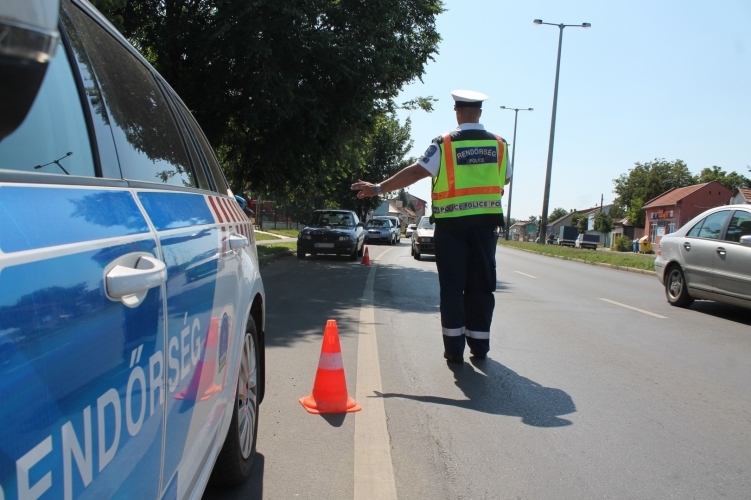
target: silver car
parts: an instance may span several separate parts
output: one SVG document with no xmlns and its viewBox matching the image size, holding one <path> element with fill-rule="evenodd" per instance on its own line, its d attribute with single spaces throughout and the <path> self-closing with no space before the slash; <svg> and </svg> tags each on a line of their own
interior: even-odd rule
<svg viewBox="0 0 751 500">
<path fill-rule="evenodd" d="M 392 233 L 394 237 L 394 242 L 399 244 L 401 236 L 401 222 L 399 218 L 394 216 L 375 216 L 372 220 L 389 220 L 392 225 Z"/>
<path fill-rule="evenodd" d="M 751 308 L 751 205 L 728 205 L 707 210 L 677 231 L 663 237 L 658 246 L 655 268 L 658 278 L 664 285 L 668 302 L 674 306 L 689 307 L 695 299 L 706 299 Z"/>
</svg>

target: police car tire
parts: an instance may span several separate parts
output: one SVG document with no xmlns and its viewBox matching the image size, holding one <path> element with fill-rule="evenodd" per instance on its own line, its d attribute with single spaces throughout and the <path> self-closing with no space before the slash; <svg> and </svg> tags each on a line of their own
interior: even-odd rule
<svg viewBox="0 0 751 500">
<path fill-rule="evenodd" d="M 235 394 L 234 407 L 229 429 L 224 443 L 215 463 L 210 479 L 210 483 L 221 486 L 230 486 L 240 484 L 249 477 L 256 452 L 256 446 L 258 426 L 260 377 L 261 370 L 258 338 L 254 322 L 251 317 L 248 324 L 246 335 L 251 337 L 255 355 L 256 383 L 256 390 L 254 402 L 255 417 L 253 424 L 253 433 L 250 451 L 247 457 L 243 457 L 242 446 L 240 442 L 240 437 L 238 421 L 239 417 L 239 406 L 238 402 L 239 394 Z M 241 374 L 238 370 L 238 380 Z"/>
</svg>

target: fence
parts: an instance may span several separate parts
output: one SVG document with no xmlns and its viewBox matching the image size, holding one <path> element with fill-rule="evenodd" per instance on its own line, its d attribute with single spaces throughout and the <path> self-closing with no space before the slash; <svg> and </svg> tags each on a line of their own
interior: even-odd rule
<svg viewBox="0 0 751 500">
<path fill-rule="evenodd" d="M 316 207 L 313 203 L 292 203 L 278 202 L 272 199 L 261 198 L 259 210 L 259 199 L 254 199 L 250 200 L 250 208 L 255 214 L 254 221 L 257 228 L 261 230 L 270 229 L 293 229 L 300 230 L 310 219 L 312 214 Z"/>
</svg>

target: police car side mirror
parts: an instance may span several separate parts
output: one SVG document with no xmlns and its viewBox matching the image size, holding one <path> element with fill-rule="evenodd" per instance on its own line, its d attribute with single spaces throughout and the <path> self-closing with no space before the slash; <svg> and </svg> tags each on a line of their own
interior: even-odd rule
<svg viewBox="0 0 751 500">
<path fill-rule="evenodd" d="M 53 57 L 58 44 L 59 36 L 57 29 L 59 14 L 59 0 L 3 0 L 0 5 L 0 72 L 3 76 L 0 81 L 0 141 L 12 133 L 25 119 L 36 98 L 39 89 L 45 76 L 49 61 Z"/>
</svg>

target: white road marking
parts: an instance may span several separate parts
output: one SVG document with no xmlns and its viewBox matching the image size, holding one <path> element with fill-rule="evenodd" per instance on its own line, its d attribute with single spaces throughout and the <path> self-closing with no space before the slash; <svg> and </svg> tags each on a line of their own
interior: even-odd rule
<svg viewBox="0 0 751 500">
<path fill-rule="evenodd" d="M 667 317 L 663 316 L 641 309 L 631 306 L 617 302 L 604 298 L 599 298 L 599 300 L 632 310 L 651 316 L 661 319 L 668 319 Z"/>
<path fill-rule="evenodd" d="M 375 393 L 382 393 L 382 387 L 375 326 L 374 309 L 374 280 L 378 262 L 391 248 L 373 259 L 373 266 L 369 272 L 364 290 L 359 322 L 356 394 L 356 399 L 363 409 L 355 415 L 354 450 L 354 500 L 374 499 L 396 500 L 397 498 L 390 443 L 383 399 Z"/>
<path fill-rule="evenodd" d="M 537 279 L 537 277 L 535 276 L 530 275 L 520 271 L 514 271 L 514 272 L 528 277 L 531 278 Z"/>
</svg>

